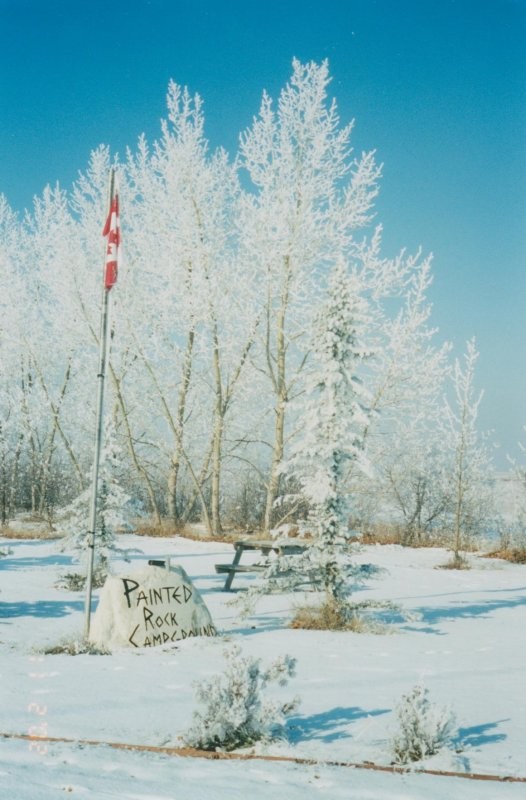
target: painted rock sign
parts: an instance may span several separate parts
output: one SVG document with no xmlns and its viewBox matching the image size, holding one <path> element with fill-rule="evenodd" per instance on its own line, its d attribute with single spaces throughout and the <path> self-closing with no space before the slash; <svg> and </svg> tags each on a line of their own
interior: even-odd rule
<svg viewBox="0 0 526 800">
<path fill-rule="evenodd" d="M 100 646 L 152 647 L 193 636 L 214 636 L 217 632 L 205 603 L 184 570 L 176 565 L 168 569 L 149 565 L 139 572 L 123 576 L 110 576 L 101 591 L 99 603 L 92 620 L 89 640 Z"/>
</svg>

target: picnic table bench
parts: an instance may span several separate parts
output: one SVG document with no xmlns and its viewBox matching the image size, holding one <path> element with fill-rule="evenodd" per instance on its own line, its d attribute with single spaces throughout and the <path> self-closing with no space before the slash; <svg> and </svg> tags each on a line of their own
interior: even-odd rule
<svg viewBox="0 0 526 800">
<path fill-rule="evenodd" d="M 234 543 L 234 556 L 231 564 L 216 564 L 215 569 L 217 573 L 227 574 L 224 586 L 224 591 L 230 591 L 236 573 L 260 572 L 264 571 L 268 568 L 268 558 L 271 552 L 281 555 L 289 555 L 300 554 L 306 549 L 306 545 L 294 540 L 239 540 Z M 241 564 L 240 562 L 243 554 L 248 551 L 259 551 L 267 560 L 266 564 L 259 562 L 248 564 Z"/>
</svg>

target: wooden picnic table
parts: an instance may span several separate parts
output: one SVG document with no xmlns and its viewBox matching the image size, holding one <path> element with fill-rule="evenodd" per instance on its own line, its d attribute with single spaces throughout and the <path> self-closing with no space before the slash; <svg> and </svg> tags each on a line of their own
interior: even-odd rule
<svg viewBox="0 0 526 800">
<path fill-rule="evenodd" d="M 230 591 L 235 575 L 240 572 L 257 572 L 264 571 L 268 568 L 268 557 L 272 552 L 281 555 L 289 555 L 300 554 L 306 549 L 307 545 L 296 540 L 292 539 L 287 540 L 257 539 L 253 539 L 247 540 L 245 539 L 234 542 L 234 556 L 231 564 L 215 564 L 216 573 L 226 573 L 227 575 L 224 586 L 224 591 Z M 267 560 L 266 564 L 259 562 L 248 564 L 241 564 L 240 562 L 244 553 L 250 551 L 259 551 Z"/>
</svg>

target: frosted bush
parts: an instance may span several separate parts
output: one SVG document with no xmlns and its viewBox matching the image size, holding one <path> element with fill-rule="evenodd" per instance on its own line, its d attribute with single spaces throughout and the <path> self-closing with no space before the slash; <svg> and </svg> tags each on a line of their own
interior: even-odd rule
<svg viewBox="0 0 526 800">
<path fill-rule="evenodd" d="M 75 592 L 82 591 L 86 588 L 87 579 L 87 575 L 77 572 L 60 574 L 58 581 L 54 584 L 57 588 Z M 93 570 L 91 583 L 93 588 L 101 588 L 105 583 L 108 576 L 109 568 L 109 560 L 103 555 L 97 559 Z M 116 552 L 122 552 L 126 561 L 130 561 L 127 555 L 127 551 L 116 550 Z"/>
<path fill-rule="evenodd" d="M 298 699 L 285 704 L 263 697 L 262 693 L 269 683 L 276 683 L 283 687 L 294 674 L 296 660 L 287 655 L 280 657 L 266 669 L 262 668 L 260 659 L 243 655 L 239 647 L 235 646 L 224 653 L 227 663 L 226 671 L 195 684 L 197 700 L 205 706 L 204 711 L 195 711 L 193 717 L 193 724 L 185 736 L 187 745 L 206 750 L 224 749 L 229 750 L 251 745 L 258 741 L 269 741 L 283 735 L 285 717 L 297 707 Z"/>
<path fill-rule="evenodd" d="M 81 635 L 74 635 L 61 639 L 57 644 L 46 647 L 42 652 L 47 655 L 59 655 L 63 654 L 75 656 L 78 655 L 111 655 L 110 651 L 103 647 L 96 646 Z"/>
<path fill-rule="evenodd" d="M 399 726 L 399 732 L 390 740 L 396 762 L 403 764 L 420 760 L 433 755 L 451 744 L 452 737 L 456 729 L 455 718 L 450 708 L 431 703 L 428 697 L 428 689 L 421 685 L 416 685 L 407 695 L 403 696 L 396 710 Z"/>
</svg>

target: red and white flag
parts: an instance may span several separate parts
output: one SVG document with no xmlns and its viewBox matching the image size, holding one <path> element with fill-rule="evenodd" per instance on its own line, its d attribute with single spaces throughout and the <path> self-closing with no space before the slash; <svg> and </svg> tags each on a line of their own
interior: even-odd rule
<svg viewBox="0 0 526 800">
<path fill-rule="evenodd" d="M 105 266 L 104 284 L 106 290 L 111 289 L 117 280 L 120 242 L 119 207 L 119 201 L 118 194 L 115 194 L 111 202 L 109 213 L 103 231 L 103 236 L 108 237 Z"/>
</svg>

